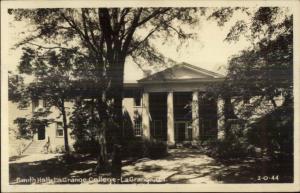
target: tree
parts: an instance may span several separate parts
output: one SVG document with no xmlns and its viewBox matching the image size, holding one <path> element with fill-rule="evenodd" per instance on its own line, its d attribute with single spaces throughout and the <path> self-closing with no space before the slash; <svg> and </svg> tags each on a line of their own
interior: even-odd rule
<svg viewBox="0 0 300 193">
<path fill-rule="evenodd" d="M 11 72 L 9 72 L 8 79 L 8 96 L 9 100 L 16 103 L 17 102 L 19 103 L 19 107 L 24 107 L 30 105 L 28 104 L 29 100 L 28 101 L 29 96 L 25 94 L 28 94 L 26 90 L 27 89 L 24 82 L 24 77 L 14 74 Z"/>
<path fill-rule="evenodd" d="M 34 77 L 33 82 L 26 86 L 23 84 L 20 86 L 21 92 L 16 89 L 15 79 L 11 78 L 11 83 L 9 86 L 10 90 L 15 90 L 15 94 L 11 94 L 11 99 L 14 99 L 21 104 L 29 105 L 31 100 L 43 99 L 46 105 L 45 110 L 46 113 L 38 114 L 35 110 L 32 119 L 27 122 L 31 123 L 35 123 L 38 116 L 45 117 L 51 113 L 50 108 L 54 106 L 59 110 L 62 118 L 64 133 L 65 152 L 69 155 L 68 130 L 67 116 L 65 102 L 70 99 L 70 86 L 72 77 L 70 73 L 72 72 L 73 66 L 70 61 L 74 60 L 72 56 L 73 52 L 68 50 L 62 50 L 59 52 L 52 50 L 39 48 L 39 49 L 34 50 L 26 46 L 23 50 L 23 54 L 20 61 L 19 72 L 22 74 L 32 75 Z M 18 78 L 24 83 L 23 79 Z"/>
<path fill-rule="evenodd" d="M 122 100 L 124 65 L 127 57 L 130 56 L 141 66 L 141 61 L 147 61 L 149 64 L 164 63 L 165 59 L 163 55 L 157 51 L 152 41 L 159 38 L 168 40 L 175 35 L 182 42 L 194 36 L 184 30 L 183 26 L 188 25 L 192 26 L 198 21 L 197 12 L 204 13 L 204 9 L 190 8 L 91 8 L 89 9 L 83 8 L 81 9 L 21 9 L 9 10 L 9 13 L 13 13 L 16 20 L 27 20 L 33 27 L 33 32 L 17 45 L 19 46 L 28 45 L 35 46 L 38 48 L 49 49 L 72 50 L 76 57 L 73 63 L 78 65 L 74 76 L 79 79 L 89 79 L 95 83 L 97 92 L 95 99 L 100 124 L 98 130 L 100 149 L 98 166 L 103 166 L 107 165 L 106 135 L 106 125 L 113 119 L 116 123 L 113 130 L 114 135 L 117 139 L 120 134 L 120 130 L 122 117 Z M 26 65 L 21 63 L 20 66 Z"/>
<path fill-rule="evenodd" d="M 210 17 L 216 19 L 221 26 L 228 22 L 235 12 L 240 12 L 246 14 L 250 22 L 247 22 L 246 19 L 236 21 L 225 38 L 225 41 L 232 42 L 238 41 L 241 37 L 245 37 L 252 45 L 252 46 L 231 57 L 229 61 L 228 72 L 227 76 L 226 89 L 230 88 L 231 92 L 246 100 L 254 96 L 260 96 L 265 99 L 271 101 L 276 109 L 276 104 L 274 98 L 283 95 L 287 103 L 291 101 L 293 86 L 292 82 L 293 78 L 293 17 L 287 8 L 271 7 L 261 7 L 256 9 L 244 8 L 226 8 L 213 12 Z"/>
<path fill-rule="evenodd" d="M 293 16 L 288 8 L 278 7 L 238 8 L 225 8 L 216 10 L 208 17 L 216 20 L 220 26 L 225 25 L 237 12 L 246 16 L 234 23 L 224 41 L 231 42 L 239 41 L 242 37 L 250 42 L 251 46 L 230 58 L 226 79 L 220 92 L 224 96 L 237 97 L 236 102 L 243 100 L 247 102 L 250 99 L 254 99 L 251 103 L 252 106 L 245 105 L 244 111 L 240 113 L 240 117 L 248 121 L 250 117 L 254 114 L 257 107 L 263 106 L 265 101 L 271 102 L 273 107 L 269 113 L 258 119 L 256 124 L 251 124 L 252 130 L 249 131 L 250 135 L 247 140 L 254 141 L 257 145 L 257 139 L 261 140 L 263 150 L 267 148 L 268 154 L 277 152 L 291 154 L 292 150 L 293 129 Z M 277 97 L 284 97 L 284 103 L 279 107 L 276 102 Z M 288 139 L 289 143 L 281 137 Z M 269 107 L 264 106 L 266 110 Z"/>
</svg>

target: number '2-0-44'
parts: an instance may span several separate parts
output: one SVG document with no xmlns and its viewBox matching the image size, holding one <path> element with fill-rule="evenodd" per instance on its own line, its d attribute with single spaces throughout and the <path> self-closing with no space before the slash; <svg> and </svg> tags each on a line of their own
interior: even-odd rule
<svg viewBox="0 0 300 193">
<path fill-rule="evenodd" d="M 266 181 L 270 180 L 277 181 L 279 180 L 279 175 L 273 175 L 271 176 L 257 176 L 257 180 L 260 181 Z"/>
</svg>

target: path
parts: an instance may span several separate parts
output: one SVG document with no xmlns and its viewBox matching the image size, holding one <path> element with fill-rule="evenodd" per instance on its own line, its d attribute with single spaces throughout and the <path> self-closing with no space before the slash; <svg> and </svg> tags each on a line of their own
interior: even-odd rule
<svg viewBox="0 0 300 193">
<path fill-rule="evenodd" d="M 217 174 L 230 168 L 225 166 L 221 164 L 217 164 L 215 160 L 201 153 L 197 150 L 193 149 L 172 149 L 168 157 L 160 160 L 156 160 L 142 159 L 137 161 L 134 165 L 130 165 L 123 167 L 123 177 L 126 178 L 132 177 L 139 178 L 143 178 L 155 180 L 161 180 L 166 183 L 198 183 L 196 184 L 205 183 L 221 183 L 221 181 L 218 181 L 213 174 Z"/>
</svg>

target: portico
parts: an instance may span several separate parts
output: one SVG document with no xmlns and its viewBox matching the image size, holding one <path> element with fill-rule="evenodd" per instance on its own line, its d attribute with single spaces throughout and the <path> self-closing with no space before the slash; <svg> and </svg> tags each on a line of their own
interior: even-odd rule
<svg viewBox="0 0 300 193">
<path fill-rule="evenodd" d="M 142 96 L 142 125 L 143 137 L 147 139 L 156 138 L 164 140 L 171 146 L 176 144 L 177 142 L 190 141 L 198 141 L 210 135 L 213 136 L 217 136 L 218 124 L 218 113 L 221 109 L 218 109 L 218 100 L 212 97 L 207 97 L 207 88 L 212 85 L 218 84 L 224 78 L 220 75 L 185 63 L 154 74 L 138 81 L 141 88 Z"/>
</svg>

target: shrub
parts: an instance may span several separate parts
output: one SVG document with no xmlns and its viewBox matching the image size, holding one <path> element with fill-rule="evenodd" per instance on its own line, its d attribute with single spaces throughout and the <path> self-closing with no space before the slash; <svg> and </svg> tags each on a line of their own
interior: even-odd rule
<svg viewBox="0 0 300 193">
<path fill-rule="evenodd" d="M 65 145 L 56 145 L 58 146 L 54 146 L 54 148 L 49 148 L 49 149 L 47 152 L 44 148 L 43 151 L 45 153 L 59 153 L 63 154 L 66 153 L 65 149 Z M 75 149 L 71 146 L 69 146 L 70 153 L 71 152 L 75 151 L 73 150 Z"/>
<path fill-rule="evenodd" d="M 75 152 L 83 154 L 88 154 L 97 155 L 99 152 L 99 143 L 98 145 L 97 141 L 93 140 L 76 140 L 73 146 L 75 151 Z"/>
<path fill-rule="evenodd" d="M 229 137 L 222 140 L 217 139 L 213 139 L 209 140 L 204 143 L 203 144 L 205 152 L 210 156 L 220 160 L 227 159 L 236 159 L 248 157 L 254 155 L 254 146 L 248 143 L 242 138 L 233 137 Z"/>
<path fill-rule="evenodd" d="M 277 109 L 261 118 L 256 122 L 252 124 L 249 130 L 248 135 L 249 141 L 254 145 L 266 151 L 268 155 L 274 158 L 279 157 L 293 157 L 293 143 L 294 139 L 293 134 L 294 130 L 294 113 L 293 106 L 282 106 L 277 108 Z"/>
<path fill-rule="evenodd" d="M 163 141 L 153 139 L 149 140 L 147 140 L 140 138 L 133 138 L 124 144 L 123 145 L 123 153 L 122 157 L 133 157 L 138 158 L 147 157 L 151 158 L 156 159 L 163 157 L 168 154 L 167 153 L 167 146 L 165 142 Z"/>
<path fill-rule="evenodd" d="M 167 146 L 166 142 L 160 140 L 156 140 L 154 139 L 152 140 L 148 140 L 144 141 L 145 149 L 145 155 L 151 158 L 156 159 L 161 158 L 167 155 Z"/>
</svg>

